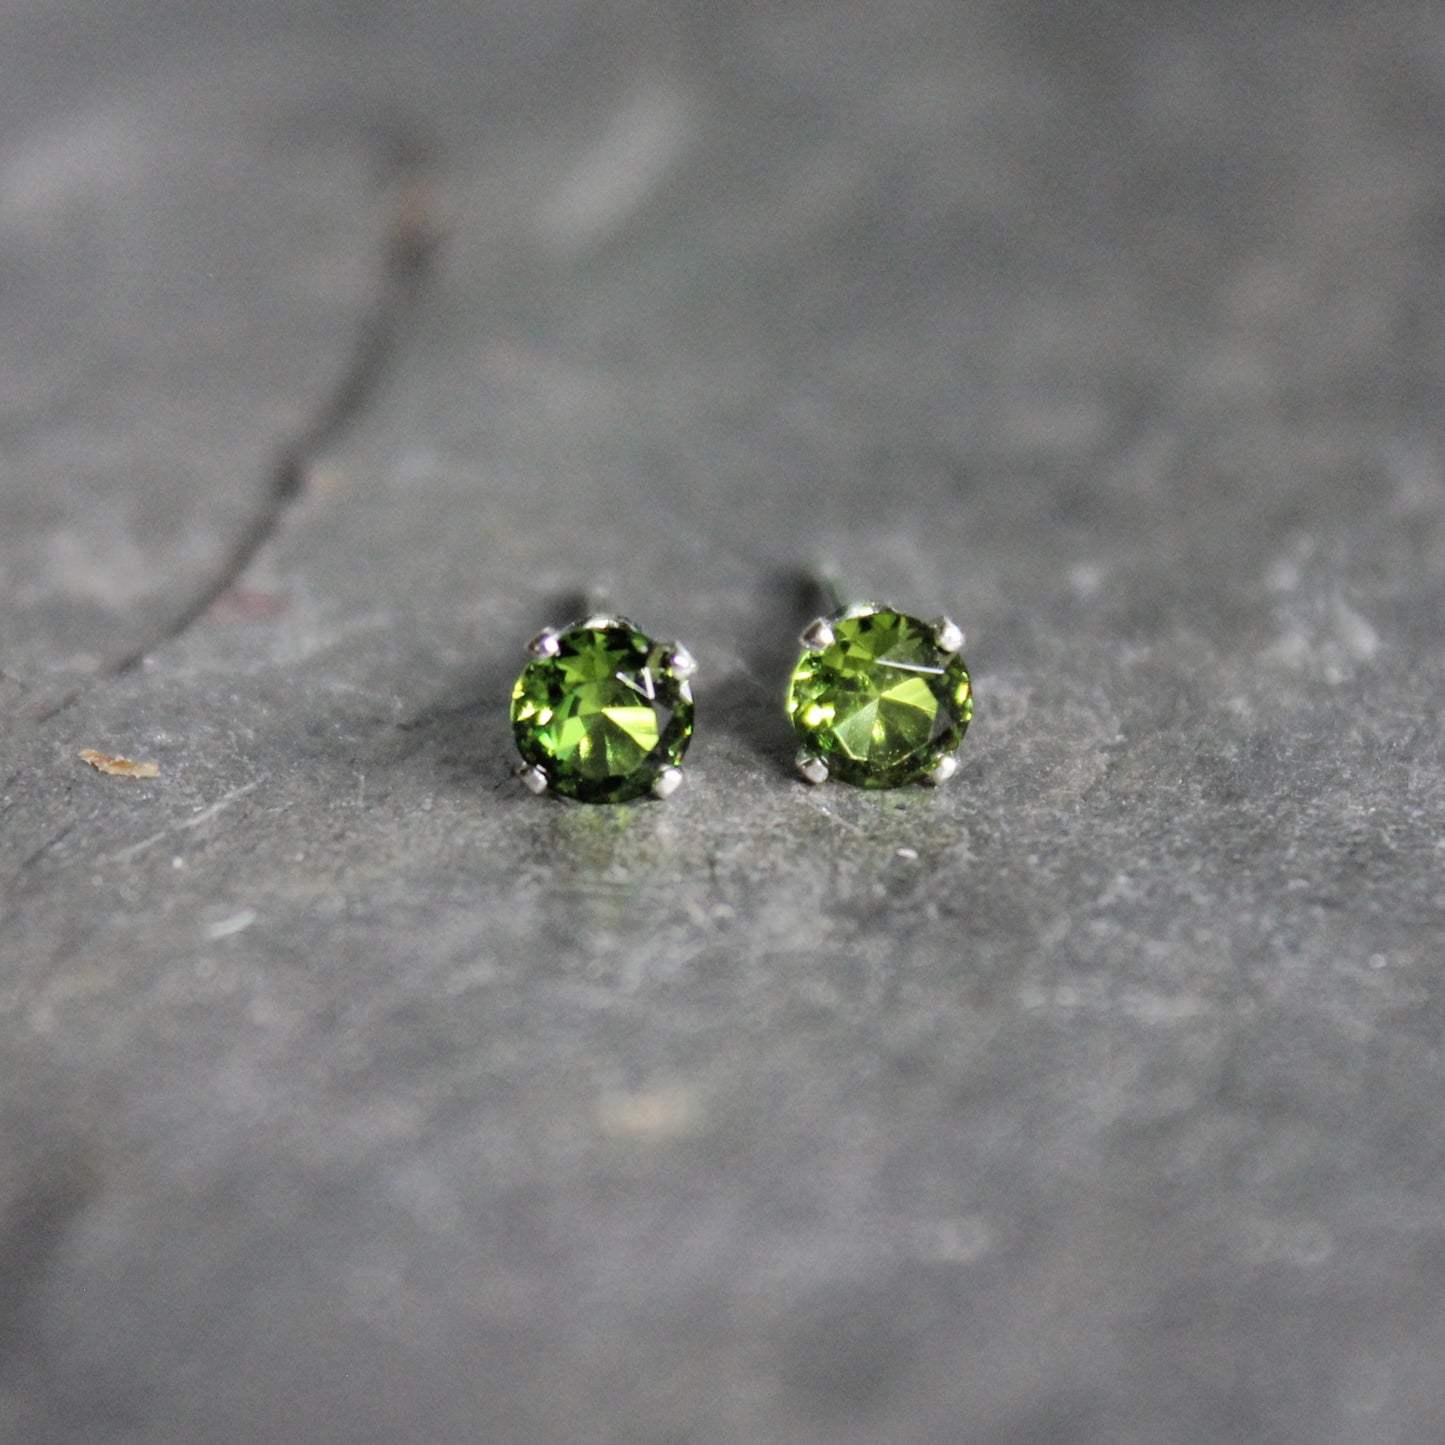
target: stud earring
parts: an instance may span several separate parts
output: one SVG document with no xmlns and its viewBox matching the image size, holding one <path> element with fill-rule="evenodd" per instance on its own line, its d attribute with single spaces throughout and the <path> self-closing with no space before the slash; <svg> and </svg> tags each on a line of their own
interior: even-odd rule
<svg viewBox="0 0 1445 1445">
<path fill-rule="evenodd" d="M 690 682 L 697 665 L 685 646 L 656 642 L 623 617 L 596 613 L 564 628 L 544 630 L 527 645 L 531 658 L 513 688 L 511 711 L 513 731 L 523 763 L 519 776 L 532 793 L 553 792 L 586 803 L 617 803 L 645 795 L 668 798 L 684 780 L 680 764 L 692 737 L 694 708 Z"/>
<path fill-rule="evenodd" d="M 816 785 L 831 777 L 864 788 L 890 788 L 913 782 L 937 785 L 957 772 L 957 751 L 973 714 L 972 684 L 962 654 L 964 632 L 946 616 L 927 622 L 873 603 L 854 603 L 812 622 L 800 636 L 803 649 L 790 681 L 785 707 L 801 745 L 795 764 L 801 778 Z"/>
</svg>

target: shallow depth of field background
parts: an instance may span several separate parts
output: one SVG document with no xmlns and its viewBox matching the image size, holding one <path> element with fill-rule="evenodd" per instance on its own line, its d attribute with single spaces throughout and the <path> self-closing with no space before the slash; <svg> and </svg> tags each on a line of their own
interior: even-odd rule
<svg viewBox="0 0 1445 1445">
<path fill-rule="evenodd" d="M 1445 595 L 1445 11 L 1427 4 L 781 0 L 336 3 L 0 0 L 0 1440 L 7 1445 L 471 1445 L 1358 1445 L 1445 1439 L 1442 624 Z M 794 782 L 780 697 L 800 621 L 798 569 L 826 558 L 856 592 L 965 625 L 978 712 L 949 786 L 876 795 Z M 529 797 L 515 781 L 505 702 L 526 638 L 593 583 L 647 629 L 685 639 L 701 663 L 688 785 L 666 804 L 596 809 Z M 154 780 L 104 776 L 77 758 L 83 748 L 156 764 Z"/>
</svg>

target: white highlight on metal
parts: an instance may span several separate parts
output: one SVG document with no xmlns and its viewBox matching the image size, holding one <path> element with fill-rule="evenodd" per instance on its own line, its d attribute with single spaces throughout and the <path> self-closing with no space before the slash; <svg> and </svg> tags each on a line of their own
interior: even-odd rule
<svg viewBox="0 0 1445 1445">
<path fill-rule="evenodd" d="M 958 771 L 958 759 L 951 754 L 942 758 L 934 768 L 924 776 L 923 781 L 929 785 L 936 786 L 947 781 Z"/>
<path fill-rule="evenodd" d="M 557 656 L 560 650 L 559 633 L 555 628 L 545 628 L 527 643 L 526 650 L 531 656 L 538 658 L 549 658 Z"/>
<path fill-rule="evenodd" d="M 810 624 L 802 633 L 800 639 L 802 646 L 813 651 L 819 651 L 833 645 L 836 636 L 829 621 L 821 617 Z"/>
<path fill-rule="evenodd" d="M 961 651 L 965 644 L 965 635 L 962 629 L 947 616 L 941 616 L 932 623 L 936 643 L 941 651 L 946 654 L 955 654 Z"/>
<path fill-rule="evenodd" d="M 666 799 L 676 792 L 683 782 L 685 776 L 681 768 L 673 767 L 668 767 L 661 772 L 653 784 L 651 790 L 654 796 L 659 799 Z"/>
</svg>

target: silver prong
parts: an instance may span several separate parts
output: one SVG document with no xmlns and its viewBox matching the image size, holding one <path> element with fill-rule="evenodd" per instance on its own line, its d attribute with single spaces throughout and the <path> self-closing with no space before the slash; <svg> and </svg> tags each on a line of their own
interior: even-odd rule
<svg viewBox="0 0 1445 1445">
<path fill-rule="evenodd" d="M 805 628 L 800 637 L 800 641 L 803 647 L 811 651 L 820 651 L 832 645 L 836 639 L 831 623 L 825 618 L 818 618 Z"/>
<path fill-rule="evenodd" d="M 965 635 L 962 629 L 947 616 L 940 616 L 932 622 L 935 640 L 940 651 L 946 654 L 956 654 L 962 651 L 965 644 Z"/>
<path fill-rule="evenodd" d="M 697 671 L 697 662 L 688 649 L 680 643 L 673 643 L 667 651 L 667 663 L 676 680 L 685 681 L 693 677 Z"/>
<path fill-rule="evenodd" d="M 560 633 L 558 629 L 549 627 L 540 632 L 527 643 L 526 650 L 534 658 L 549 658 L 558 656 L 560 648 Z"/>
<path fill-rule="evenodd" d="M 929 786 L 937 786 L 947 781 L 957 772 L 959 764 L 956 756 L 949 754 L 940 759 L 933 769 L 925 775 L 922 781 Z"/>
<path fill-rule="evenodd" d="M 670 797 L 683 783 L 685 775 L 682 769 L 677 767 L 668 767 L 663 770 L 654 782 L 651 790 L 654 797 L 664 800 Z"/>
<path fill-rule="evenodd" d="M 532 766 L 521 769 L 518 775 L 521 781 L 528 790 L 535 795 L 539 795 L 545 792 L 549 785 L 549 780 L 544 770 L 538 766 Z"/>
<path fill-rule="evenodd" d="M 814 786 L 827 782 L 829 771 L 822 759 L 804 749 L 799 751 L 795 760 L 795 768 L 799 776 L 805 781 Z"/>
</svg>

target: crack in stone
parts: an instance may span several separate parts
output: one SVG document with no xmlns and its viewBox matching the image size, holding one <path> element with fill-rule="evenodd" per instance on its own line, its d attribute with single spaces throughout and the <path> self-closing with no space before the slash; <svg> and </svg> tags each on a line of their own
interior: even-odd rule
<svg viewBox="0 0 1445 1445">
<path fill-rule="evenodd" d="M 65 827 L 33 851 L 20 865 L 18 873 L 23 874 L 33 867 L 58 846 L 74 831 L 76 825 L 72 823 Z"/>
<path fill-rule="evenodd" d="M 154 649 L 182 636 L 243 576 L 263 547 L 278 533 L 287 512 L 305 489 L 307 471 L 314 458 L 363 413 L 394 355 L 404 327 L 416 307 L 441 236 L 435 194 L 428 175 L 424 150 L 413 136 L 397 131 L 389 137 L 379 156 L 383 188 L 393 197 L 382 249 L 378 286 L 336 381 L 295 434 L 279 445 L 262 495 L 254 511 L 211 574 L 170 620 L 140 643 L 99 669 L 91 683 L 79 684 L 34 716 L 39 724 L 50 721 L 73 705 L 93 682 L 117 678 L 134 671 Z"/>
</svg>

